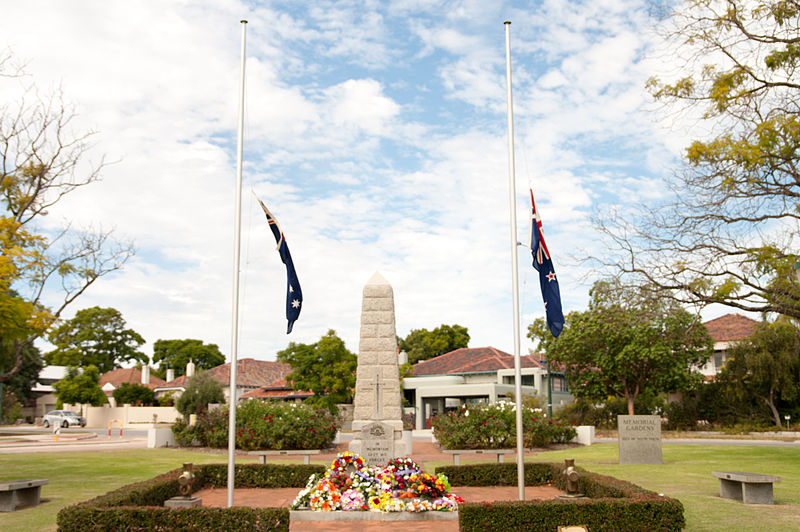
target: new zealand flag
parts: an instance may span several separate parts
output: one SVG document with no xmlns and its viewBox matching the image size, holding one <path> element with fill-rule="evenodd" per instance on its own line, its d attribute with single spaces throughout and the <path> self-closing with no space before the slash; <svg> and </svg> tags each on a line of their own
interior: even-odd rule
<svg viewBox="0 0 800 532">
<path fill-rule="evenodd" d="M 285 237 L 276 219 L 259 198 L 259 203 L 265 214 L 270 228 L 275 238 L 280 256 L 287 269 L 287 283 L 286 316 L 288 323 L 287 334 L 291 333 L 294 322 L 298 319 L 302 306 L 302 302 L 303 298 L 301 289 Z"/>
<path fill-rule="evenodd" d="M 553 336 L 557 338 L 563 329 L 564 323 L 559 286 L 554 270 L 553 264 L 543 235 L 541 219 L 536 209 L 533 194 L 531 189 L 531 202 L 532 206 L 531 217 L 531 232 L 530 247 L 533 258 L 533 266 L 539 273 L 540 284 L 545 307 L 547 324 Z"/>
</svg>

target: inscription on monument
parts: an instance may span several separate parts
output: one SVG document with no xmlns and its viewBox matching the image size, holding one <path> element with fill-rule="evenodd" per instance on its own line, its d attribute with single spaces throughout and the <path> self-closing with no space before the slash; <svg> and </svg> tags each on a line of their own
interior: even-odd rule
<svg viewBox="0 0 800 532">
<path fill-rule="evenodd" d="M 369 465 L 380 466 L 384 465 L 394 457 L 394 432 L 392 427 L 384 423 L 376 422 L 365 426 L 361 431 L 360 438 L 362 443 L 361 450 L 361 455 Z"/>
<path fill-rule="evenodd" d="M 661 429 L 661 416 L 641 415 L 632 416 L 618 416 L 618 430 L 619 464 L 662 464 Z"/>
</svg>

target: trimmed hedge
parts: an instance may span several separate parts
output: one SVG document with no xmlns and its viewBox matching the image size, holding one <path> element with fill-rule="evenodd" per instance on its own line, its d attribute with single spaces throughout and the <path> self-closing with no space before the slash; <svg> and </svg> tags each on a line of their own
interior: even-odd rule
<svg viewBox="0 0 800 532">
<path fill-rule="evenodd" d="M 486 504 L 459 504 L 460 530 L 466 532 L 506 531 L 510 530 L 551 531 L 565 525 L 584 525 L 594 532 L 629 530 L 679 532 L 685 525 L 682 502 L 663 496 L 625 481 L 576 469 L 580 472 L 579 489 L 589 499 L 510 502 Z M 453 486 L 517 485 L 517 469 L 516 464 L 483 464 L 437 467 L 436 474 L 445 473 Z M 562 464 L 548 463 L 525 464 L 525 484 L 530 486 L 550 484 L 564 491 L 566 482 Z"/>
<path fill-rule="evenodd" d="M 97 531 L 114 530 L 125 531 L 242 530 L 271 531 L 289 531 L 289 510 L 285 508 L 207 508 L 171 509 L 162 507 L 165 500 L 179 495 L 177 478 L 182 469 L 178 468 L 145 481 L 124 486 L 88 501 L 64 508 L 58 513 L 57 522 L 60 531 Z M 241 464 L 235 466 L 235 488 L 259 488 L 304 487 L 310 474 L 325 472 L 325 467 L 320 465 Z M 208 487 L 223 487 L 227 485 L 227 464 L 207 464 L 195 466 L 196 479 L 193 487 L 195 491 Z"/>
</svg>

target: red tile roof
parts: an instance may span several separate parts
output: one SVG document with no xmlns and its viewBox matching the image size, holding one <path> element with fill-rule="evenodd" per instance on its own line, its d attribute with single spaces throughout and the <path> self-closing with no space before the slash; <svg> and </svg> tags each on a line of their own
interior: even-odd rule
<svg viewBox="0 0 800 532">
<path fill-rule="evenodd" d="M 119 368 L 105 373 L 100 376 L 99 385 L 101 387 L 110 382 L 115 388 L 119 388 L 122 383 L 142 384 L 141 379 L 142 373 L 141 369 L 135 368 Z M 144 385 L 151 389 L 165 385 L 165 381 L 151 374 L 149 385 Z"/>
<path fill-rule="evenodd" d="M 495 372 L 501 369 L 514 369 L 514 357 L 510 354 L 491 347 L 482 348 L 462 348 L 418 363 L 413 366 L 412 376 L 444 375 Z M 542 368 L 542 364 L 529 355 L 520 357 L 521 367 L 526 368 L 537 367 Z"/>
<path fill-rule="evenodd" d="M 258 387 L 268 385 L 288 375 L 292 370 L 289 364 L 272 361 L 263 361 L 250 358 L 238 359 L 237 370 L 237 386 L 248 387 Z M 208 370 L 208 374 L 224 386 L 228 386 L 230 382 L 230 364 L 226 363 Z M 178 387 L 185 388 L 188 379 L 185 375 L 177 378 L 159 387 L 171 388 Z"/>
<path fill-rule="evenodd" d="M 255 390 L 251 390 L 240 397 L 241 399 L 262 398 L 294 399 L 297 398 L 303 399 L 316 396 L 312 391 L 295 391 L 288 384 L 285 378 L 283 377 L 269 385 L 261 387 Z"/>
<path fill-rule="evenodd" d="M 753 332 L 758 322 L 742 315 L 730 313 L 704 323 L 708 331 L 714 342 L 722 342 L 739 340 L 750 336 Z"/>
</svg>

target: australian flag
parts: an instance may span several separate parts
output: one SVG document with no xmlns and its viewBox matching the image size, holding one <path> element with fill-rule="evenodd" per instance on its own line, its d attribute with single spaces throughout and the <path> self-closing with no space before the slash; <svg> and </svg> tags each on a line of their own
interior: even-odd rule
<svg viewBox="0 0 800 532">
<path fill-rule="evenodd" d="M 563 329 L 564 323 L 559 287 L 550 255 L 543 236 L 541 219 L 536 209 L 533 194 L 531 189 L 531 232 L 530 247 L 533 258 L 533 266 L 539 273 L 540 284 L 545 307 L 547 324 L 553 336 L 557 338 Z"/>
<path fill-rule="evenodd" d="M 259 198 L 259 203 L 265 214 L 270 228 L 275 238 L 280 256 L 287 269 L 287 283 L 286 316 L 288 323 L 287 334 L 291 333 L 294 322 L 298 319 L 302 306 L 303 296 L 289 249 L 282 231 L 276 219 Z"/>
</svg>

